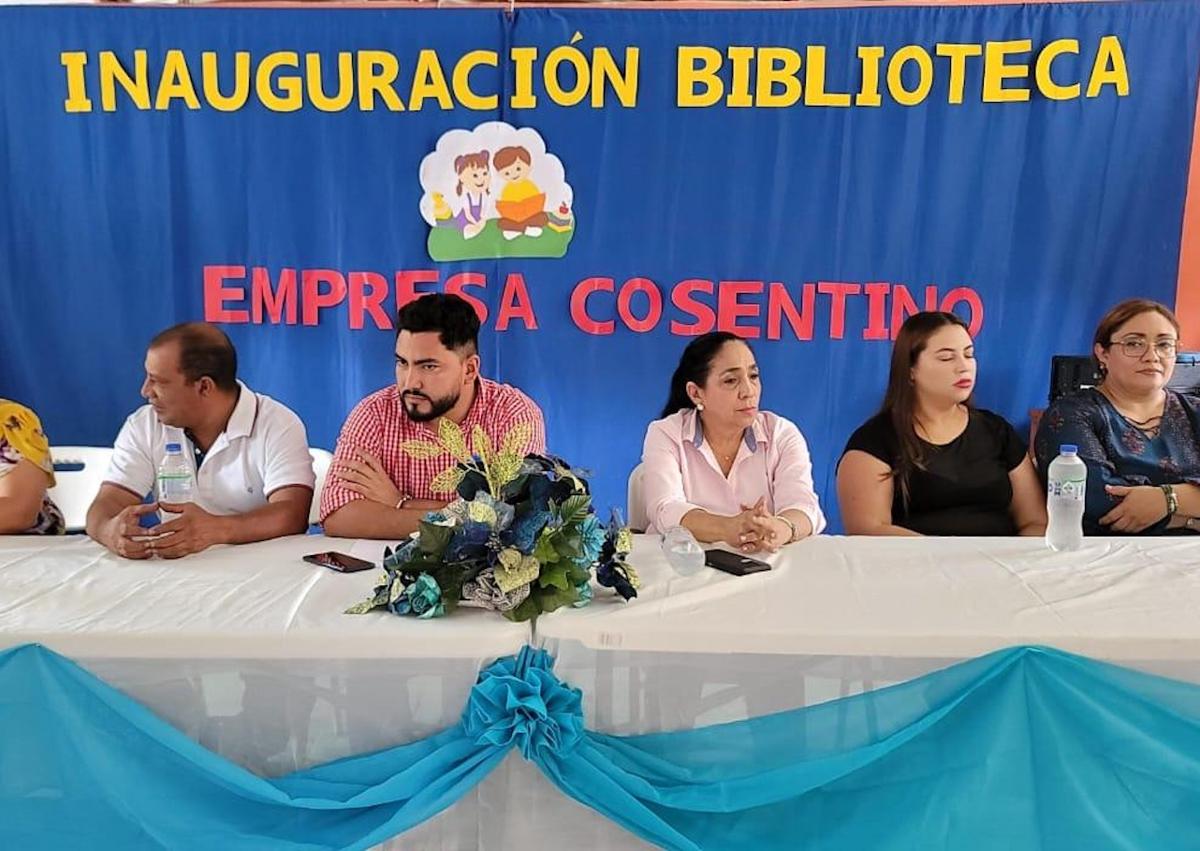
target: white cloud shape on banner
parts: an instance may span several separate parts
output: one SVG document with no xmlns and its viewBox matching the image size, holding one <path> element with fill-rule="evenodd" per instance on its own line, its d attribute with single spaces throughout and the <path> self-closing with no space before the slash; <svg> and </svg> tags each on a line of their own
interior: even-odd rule
<svg viewBox="0 0 1200 851">
<path fill-rule="evenodd" d="M 434 193 L 439 194 L 449 206 L 453 215 L 457 215 L 463 207 L 465 195 L 457 192 L 458 178 L 454 168 L 456 157 L 487 151 L 491 163 L 496 152 L 505 147 L 523 147 L 531 154 L 532 164 L 529 178 L 546 196 L 546 210 L 556 210 L 564 203 L 569 209 L 573 204 L 573 191 L 565 179 L 565 171 L 560 159 L 547 151 L 545 142 L 538 132 L 530 127 L 516 128 L 504 122 L 484 122 L 472 130 L 456 129 L 448 131 L 439 138 L 435 150 L 422 159 L 419 176 L 423 192 L 419 207 L 422 216 L 431 227 L 436 227 Z M 491 191 L 486 197 L 483 214 L 487 218 L 497 218 L 495 200 L 504 182 L 492 166 Z"/>
</svg>

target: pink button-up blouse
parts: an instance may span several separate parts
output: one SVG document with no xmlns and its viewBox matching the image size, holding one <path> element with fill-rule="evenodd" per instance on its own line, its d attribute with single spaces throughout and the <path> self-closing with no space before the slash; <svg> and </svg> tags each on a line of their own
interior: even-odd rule
<svg viewBox="0 0 1200 851">
<path fill-rule="evenodd" d="M 698 508 L 717 515 L 731 516 L 765 496 L 766 509 L 771 515 L 798 508 L 810 519 L 815 535 L 826 525 L 813 485 L 812 466 L 806 441 L 795 424 L 770 412 L 760 412 L 747 430 L 727 479 L 722 473 L 719 464 L 703 433 L 696 410 L 686 409 L 650 424 L 645 440 L 643 454 L 643 489 L 648 531 L 659 532 L 677 525 L 685 514 Z"/>
</svg>

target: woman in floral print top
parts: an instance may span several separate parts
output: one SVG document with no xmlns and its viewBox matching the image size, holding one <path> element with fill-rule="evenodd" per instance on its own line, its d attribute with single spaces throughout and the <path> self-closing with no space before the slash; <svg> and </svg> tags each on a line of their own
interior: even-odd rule
<svg viewBox="0 0 1200 851">
<path fill-rule="evenodd" d="M 47 489 L 55 485 L 54 471 L 47 438 L 36 415 L 29 409 L 15 402 L 0 399 L 0 534 L 61 534 L 66 530 L 63 516 L 47 494 Z"/>
<path fill-rule="evenodd" d="M 1035 440 L 1035 450 L 1042 479 L 1062 444 L 1075 444 L 1088 469 L 1084 534 L 1168 534 L 1200 531 L 1200 398 L 1168 389 L 1178 349 L 1179 325 L 1170 309 L 1151 301 L 1131 300 L 1117 305 L 1101 320 L 1094 339 L 1094 354 L 1104 378 L 1098 387 L 1056 400 L 1043 416 Z"/>
</svg>

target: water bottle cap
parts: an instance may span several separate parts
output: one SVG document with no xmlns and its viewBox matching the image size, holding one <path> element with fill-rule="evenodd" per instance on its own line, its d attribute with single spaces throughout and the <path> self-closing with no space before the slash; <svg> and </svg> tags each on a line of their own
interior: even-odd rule
<svg viewBox="0 0 1200 851">
<path fill-rule="evenodd" d="M 1078 452 L 1078 446 L 1071 444 L 1060 445 L 1060 453 L 1064 455 L 1076 455 Z"/>
<path fill-rule="evenodd" d="M 165 447 L 167 454 L 179 454 L 183 451 L 180 443 L 167 443 Z"/>
</svg>

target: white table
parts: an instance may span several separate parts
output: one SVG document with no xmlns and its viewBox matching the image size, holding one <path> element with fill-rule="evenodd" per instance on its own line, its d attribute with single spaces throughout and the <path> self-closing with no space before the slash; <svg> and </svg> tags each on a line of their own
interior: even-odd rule
<svg viewBox="0 0 1200 851">
<path fill-rule="evenodd" d="M 35 641 L 72 658 L 316 660 L 485 659 L 513 652 L 528 639 L 529 628 L 489 613 L 468 610 L 460 616 L 422 621 L 376 612 L 361 616 L 344 615 L 346 607 L 369 597 L 381 571 L 344 574 L 303 562 L 302 555 L 333 549 L 380 561 L 385 543 L 296 536 L 241 547 L 216 547 L 184 559 L 131 561 L 113 555 L 83 536 L 62 538 L 0 537 L 0 648 Z"/>
<path fill-rule="evenodd" d="M 709 569 L 689 578 L 674 575 L 652 538 L 638 537 L 633 557 L 644 581 L 636 603 L 627 606 L 601 592 L 589 609 L 547 615 L 538 622 L 538 640 L 557 656 L 559 674 L 583 687 L 591 726 L 608 732 L 637 733 L 719 722 L 801 706 L 913 677 L 954 662 L 1018 644 L 1040 644 L 1200 682 L 1200 538 L 1088 539 L 1080 551 L 1054 554 L 1037 538 L 984 539 L 852 538 L 824 536 L 794 544 L 768 558 L 772 571 L 738 578 Z"/>
<path fill-rule="evenodd" d="M 821 536 L 794 544 L 766 558 L 773 570 L 738 578 L 708 568 L 691 578 L 674 575 L 651 536 L 637 536 L 632 560 L 642 573 L 643 587 L 635 604 L 626 606 L 601 591 L 592 607 L 543 617 L 537 628 L 542 639 L 573 640 L 592 648 L 633 651 L 966 658 L 1015 644 L 1051 644 L 1065 650 L 1110 659 L 1200 659 L 1200 538 L 1086 539 L 1083 549 L 1060 554 L 1047 549 L 1040 538 L 857 538 Z"/>
<path fill-rule="evenodd" d="M 354 618 L 341 611 L 371 592 L 376 573 L 341 575 L 300 562 L 300 555 L 330 548 L 378 560 L 382 544 L 297 537 L 250 546 L 217 548 L 178 562 L 127 562 L 83 539 L 0 538 L 0 648 L 34 640 L 75 659 L 217 752 L 265 775 L 418 738 L 455 723 L 480 667 L 533 639 L 556 654 L 558 676 L 582 689 L 590 728 L 629 734 L 715 723 L 809 704 L 906 679 L 1004 646 L 1039 643 L 1200 682 L 1200 539 L 1091 540 L 1077 553 L 1051 554 L 1038 539 L 926 539 L 814 538 L 770 557 L 771 573 L 736 578 L 707 569 L 693 577 L 677 577 L 659 552 L 657 538 L 637 537 L 633 558 L 644 580 L 639 599 L 628 604 L 599 587 L 592 607 L 545 615 L 531 631 L 491 613 L 466 610 L 446 619 L 422 621 L 379 613 Z M 581 849 L 642 847 L 621 829 L 568 800 L 514 756 L 461 803 L 393 843 L 406 848 L 535 848 L 556 830 Z"/>
<path fill-rule="evenodd" d="M 303 562 L 302 555 L 332 549 L 379 561 L 385 544 L 299 536 L 239 547 L 218 547 L 181 560 L 130 561 L 116 557 L 84 537 L 0 537 L 0 649 L 34 641 L 71 658 L 148 707 L 205 746 L 263 775 L 276 775 L 324 761 L 423 738 L 457 722 L 479 670 L 497 657 L 514 653 L 530 639 L 530 628 L 489 612 L 465 610 L 453 617 L 423 621 L 379 612 L 356 616 L 342 614 L 347 607 L 369 596 L 380 571 L 341 574 Z M 405 837 L 404 848 L 469 848 L 476 842 L 481 808 L 492 806 L 489 796 L 506 794 L 503 784 L 493 784 Z"/>
</svg>

